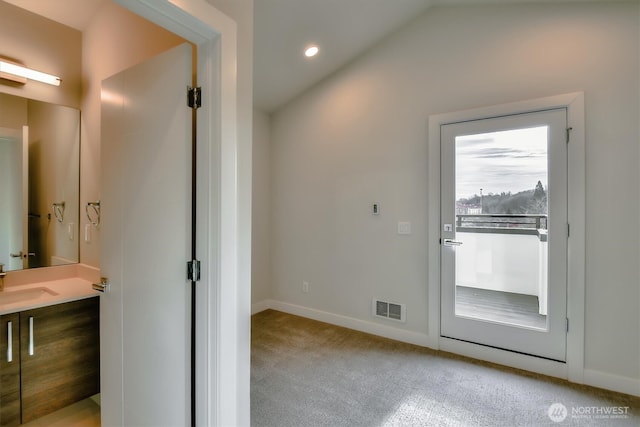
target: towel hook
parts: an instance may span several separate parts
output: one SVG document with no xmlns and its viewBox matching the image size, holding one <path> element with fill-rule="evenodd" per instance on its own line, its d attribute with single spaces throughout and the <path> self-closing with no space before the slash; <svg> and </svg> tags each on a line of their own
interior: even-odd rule
<svg viewBox="0 0 640 427">
<path fill-rule="evenodd" d="M 52 203 L 52 208 L 54 215 L 59 223 L 62 223 L 64 219 L 65 202 L 63 200 L 62 202 Z"/>
<path fill-rule="evenodd" d="M 98 227 L 100 224 L 100 200 L 93 202 L 88 202 L 86 205 L 85 210 L 89 223 L 95 227 Z"/>
</svg>

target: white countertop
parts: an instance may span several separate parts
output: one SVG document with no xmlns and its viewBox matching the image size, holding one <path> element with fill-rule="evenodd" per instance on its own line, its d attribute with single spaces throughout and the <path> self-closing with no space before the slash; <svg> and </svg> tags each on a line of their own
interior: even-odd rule
<svg viewBox="0 0 640 427">
<path fill-rule="evenodd" d="M 56 280 L 32 283 L 15 286 L 5 286 L 4 290 L 0 292 L 0 315 L 18 312 L 87 298 L 99 296 L 100 292 L 93 290 L 91 281 L 76 277 L 73 277 Z M 24 294 L 28 293 L 29 289 L 33 291 L 30 298 L 21 301 L 4 303 L 1 302 L 3 295 L 12 296 L 19 294 L 10 295 L 15 292 Z M 41 292 L 37 292 L 38 288 L 46 288 Z"/>
</svg>

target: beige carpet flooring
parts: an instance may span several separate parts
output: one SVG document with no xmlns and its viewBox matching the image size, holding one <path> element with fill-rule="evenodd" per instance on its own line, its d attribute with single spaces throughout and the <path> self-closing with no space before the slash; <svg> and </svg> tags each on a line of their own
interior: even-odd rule
<svg viewBox="0 0 640 427">
<path fill-rule="evenodd" d="M 481 362 L 386 339 L 271 310 L 252 316 L 251 390 L 251 417 L 253 426 L 303 427 L 308 426 L 489 426 L 640 426 L 640 398 L 610 392 Z M 548 410 L 555 404 L 551 413 L 558 422 L 553 421 Z"/>
</svg>

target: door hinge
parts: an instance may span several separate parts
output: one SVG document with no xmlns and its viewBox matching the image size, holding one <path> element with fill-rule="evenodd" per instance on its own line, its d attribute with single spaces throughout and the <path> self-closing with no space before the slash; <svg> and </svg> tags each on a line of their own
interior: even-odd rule
<svg viewBox="0 0 640 427">
<path fill-rule="evenodd" d="M 200 261 L 198 260 L 192 260 L 187 262 L 187 280 L 191 281 L 192 282 L 196 282 L 200 280 Z"/>
<path fill-rule="evenodd" d="M 571 224 L 567 223 L 567 237 L 570 237 L 570 225 Z"/>
<path fill-rule="evenodd" d="M 569 320 L 570 319 L 566 318 L 566 332 L 569 332 Z"/>
<path fill-rule="evenodd" d="M 201 87 L 188 87 L 187 96 L 188 99 L 187 102 L 188 107 L 195 109 L 202 107 L 201 98 Z"/>
<path fill-rule="evenodd" d="M 566 143 L 569 143 L 570 141 L 570 135 L 573 128 L 572 127 L 568 127 L 566 130 Z"/>
</svg>

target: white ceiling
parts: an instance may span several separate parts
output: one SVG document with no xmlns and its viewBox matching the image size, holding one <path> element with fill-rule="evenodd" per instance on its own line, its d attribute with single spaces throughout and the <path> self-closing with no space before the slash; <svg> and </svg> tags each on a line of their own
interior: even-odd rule
<svg viewBox="0 0 640 427">
<path fill-rule="evenodd" d="M 330 74 L 334 72 L 377 43 L 386 36 L 435 5 L 532 3 L 546 3 L 590 1 L 625 1 L 621 0 L 254 0 L 254 105 L 265 111 L 274 111 Z M 108 0 L 3 0 L 82 31 L 101 5 Z M 320 52 L 314 59 L 306 59 L 303 55 L 304 48 L 311 43 L 320 46 Z"/>
<path fill-rule="evenodd" d="M 432 6 L 443 5 L 458 5 L 577 2 L 582 1 L 621 1 L 617 0 L 254 0 L 254 105 L 267 112 L 275 110 L 373 46 L 386 36 L 400 28 Z M 303 57 L 303 49 L 309 44 L 318 44 L 320 53 L 312 59 Z"/>
<path fill-rule="evenodd" d="M 254 0 L 254 103 L 256 107 L 268 111 L 274 110 L 363 52 L 373 44 L 414 17 L 423 12 L 430 6 L 432 0 Z M 310 60 L 303 55 L 304 48 L 310 44 L 317 44 L 320 49 L 318 55 Z"/>
</svg>

